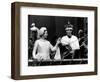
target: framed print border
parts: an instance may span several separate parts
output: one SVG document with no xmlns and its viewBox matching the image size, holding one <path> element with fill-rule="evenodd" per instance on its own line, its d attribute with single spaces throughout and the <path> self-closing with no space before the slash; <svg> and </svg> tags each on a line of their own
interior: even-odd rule
<svg viewBox="0 0 100 82">
<path fill-rule="evenodd" d="M 97 7 L 85 6 L 68 5 L 64 5 L 50 4 L 33 3 L 20 2 L 15 2 L 11 4 L 11 78 L 16 80 L 27 79 L 32 79 L 43 78 L 47 78 L 62 77 L 76 76 L 91 75 L 96 75 L 97 73 L 97 40 L 98 42 L 97 37 L 98 39 L 97 32 L 97 21 L 98 23 L 97 18 Z M 64 73 L 54 74 L 50 74 L 34 75 L 20 75 L 20 37 L 21 39 L 20 34 L 21 34 L 20 31 L 21 33 L 20 28 L 20 24 L 21 26 L 20 19 L 21 15 L 20 14 L 20 8 L 23 7 L 31 7 L 46 8 L 50 8 L 65 9 L 81 10 L 85 10 L 90 11 L 90 10 L 94 11 L 94 55 L 95 53 L 94 60 L 94 71 L 92 72 L 85 72 L 69 73 Z"/>
</svg>

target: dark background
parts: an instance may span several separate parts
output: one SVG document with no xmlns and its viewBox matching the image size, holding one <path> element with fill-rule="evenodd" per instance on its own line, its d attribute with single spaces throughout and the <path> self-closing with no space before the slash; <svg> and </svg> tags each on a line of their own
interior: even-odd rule
<svg viewBox="0 0 100 82">
<path fill-rule="evenodd" d="M 52 40 L 55 36 L 59 37 L 63 37 L 61 36 L 65 35 L 65 29 L 64 25 L 66 25 L 69 20 L 70 22 L 74 27 L 73 26 L 74 31 L 73 29 L 73 34 L 78 37 L 78 33 L 79 29 L 82 29 L 87 35 L 87 29 L 88 31 L 87 26 L 87 18 L 85 17 L 66 17 L 62 16 L 64 17 L 60 16 L 48 16 L 34 15 L 28 15 L 28 36 L 30 36 L 30 32 L 31 24 L 34 22 L 36 26 L 36 27 L 41 28 L 42 26 L 47 27 L 48 33 L 48 40 L 51 41 L 52 44 Z"/>
<path fill-rule="evenodd" d="M 32 22 L 33 23 L 35 23 L 35 26 L 40 29 L 42 27 L 46 27 L 48 32 L 48 37 L 47 39 L 52 43 L 50 44 L 55 45 L 57 37 L 61 37 L 65 35 L 65 26 L 68 22 L 69 20 L 70 22 L 73 26 L 73 35 L 78 36 L 76 37 L 80 38 L 78 33 L 80 29 L 83 30 L 83 35 L 81 36 L 85 37 L 79 41 L 80 46 L 82 43 L 83 42 L 86 40 L 86 42 L 85 42 L 87 46 L 88 38 L 87 40 L 88 35 L 87 35 L 88 30 L 87 23 L 88 25 L 87 20 L 89 20 L 85 17 L 72 17 L 56 16 L 50 16 L 34 15 L 28 15 L 28 59 L 32 59 L 32 53 L 35 40 L 35 39 L 32 35 L 32 31 L 30 30 Z M 38 62 L 34 60 L 34 62 L 28 62 L 28 65 L 31 66 L 41 66 L 53 64 L 51 65 L 57 65 L 62 64 L 60 65 L 75 64 L 87 64 L 88 61 L 87 60 L 75 61 L 66 61 L 64 62 L 60 61 L 56 61 L 51 63 L 46 61 L 47 62 Z M 77 54 L 73 57 L 76 58 L 87 58 L 87 54 L 88 50 L 84 48 L 84 46 L 80 48 L 80 52 L 76 53 Z M 68 58 L 68 55 L 65 59 L 67 58 L 68 59 L 72 58 L 70 56 L 70 54 Z M 53 56 L 50 55 L 51 59 L 53 59 Z M 86 34 L 86 38 L 85 36 Z M 62 53 L 61 54 L 62 56 Z"/>
</svg>

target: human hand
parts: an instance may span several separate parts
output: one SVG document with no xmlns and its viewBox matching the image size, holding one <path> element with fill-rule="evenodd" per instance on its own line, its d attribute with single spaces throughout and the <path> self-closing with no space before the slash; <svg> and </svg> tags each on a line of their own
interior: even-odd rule
<svg viewBox="0 0 100 82">
<path fill-rule="evenodd" d="M 74 51 L 73 49 L 72 51 L 69 52 L 73 54 L 74 52 Z"/>
<path fill-rule="evenodd" d="M 57 45 L 61 43 L 61 38 L 58 38 L 57 41 Z"/>
</svg>

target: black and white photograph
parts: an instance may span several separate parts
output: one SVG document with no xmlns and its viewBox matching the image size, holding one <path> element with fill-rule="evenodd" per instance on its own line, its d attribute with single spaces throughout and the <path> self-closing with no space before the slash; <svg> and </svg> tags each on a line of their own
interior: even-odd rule
<svg viewBox="0 0 100 82">
<path fill-rule="evenodd" d="M 39 15 L 28 15 L 28 66 L 44 66 L 61 65 L 73 65 L 84 64 L 88 64 L 88 18 L 86 17 L 80 17 L 62 16 L 57 16 Z"/>
<path fill-rule="evenodd" d="M 75 76 L 92 75 L 96 75 L 97 73 L 97 7 L 79 6 L 71 5 L 67 5 L 47 4 L 32 3 L 14 2 L 16 3 L 12 3 L 12 57 L 11 55 L 12 63 L 12 78 L 17 79 L 30 79 L 43 78 L 58 77 Z"/>
</svg>

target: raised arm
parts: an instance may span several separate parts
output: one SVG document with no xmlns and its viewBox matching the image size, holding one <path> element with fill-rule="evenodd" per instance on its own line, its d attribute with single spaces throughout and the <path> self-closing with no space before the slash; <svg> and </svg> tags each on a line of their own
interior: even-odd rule
<svg viewBox="0 0 100 82">
<path fill-rule="evenodd" d="M 54 47 L 50 44 L 50 47 L 52 51 L 56 51 L 58 47 L 58 46 L 60 43 L 61 38 L 58 38 L 56 43 Z"/>
</svg>

